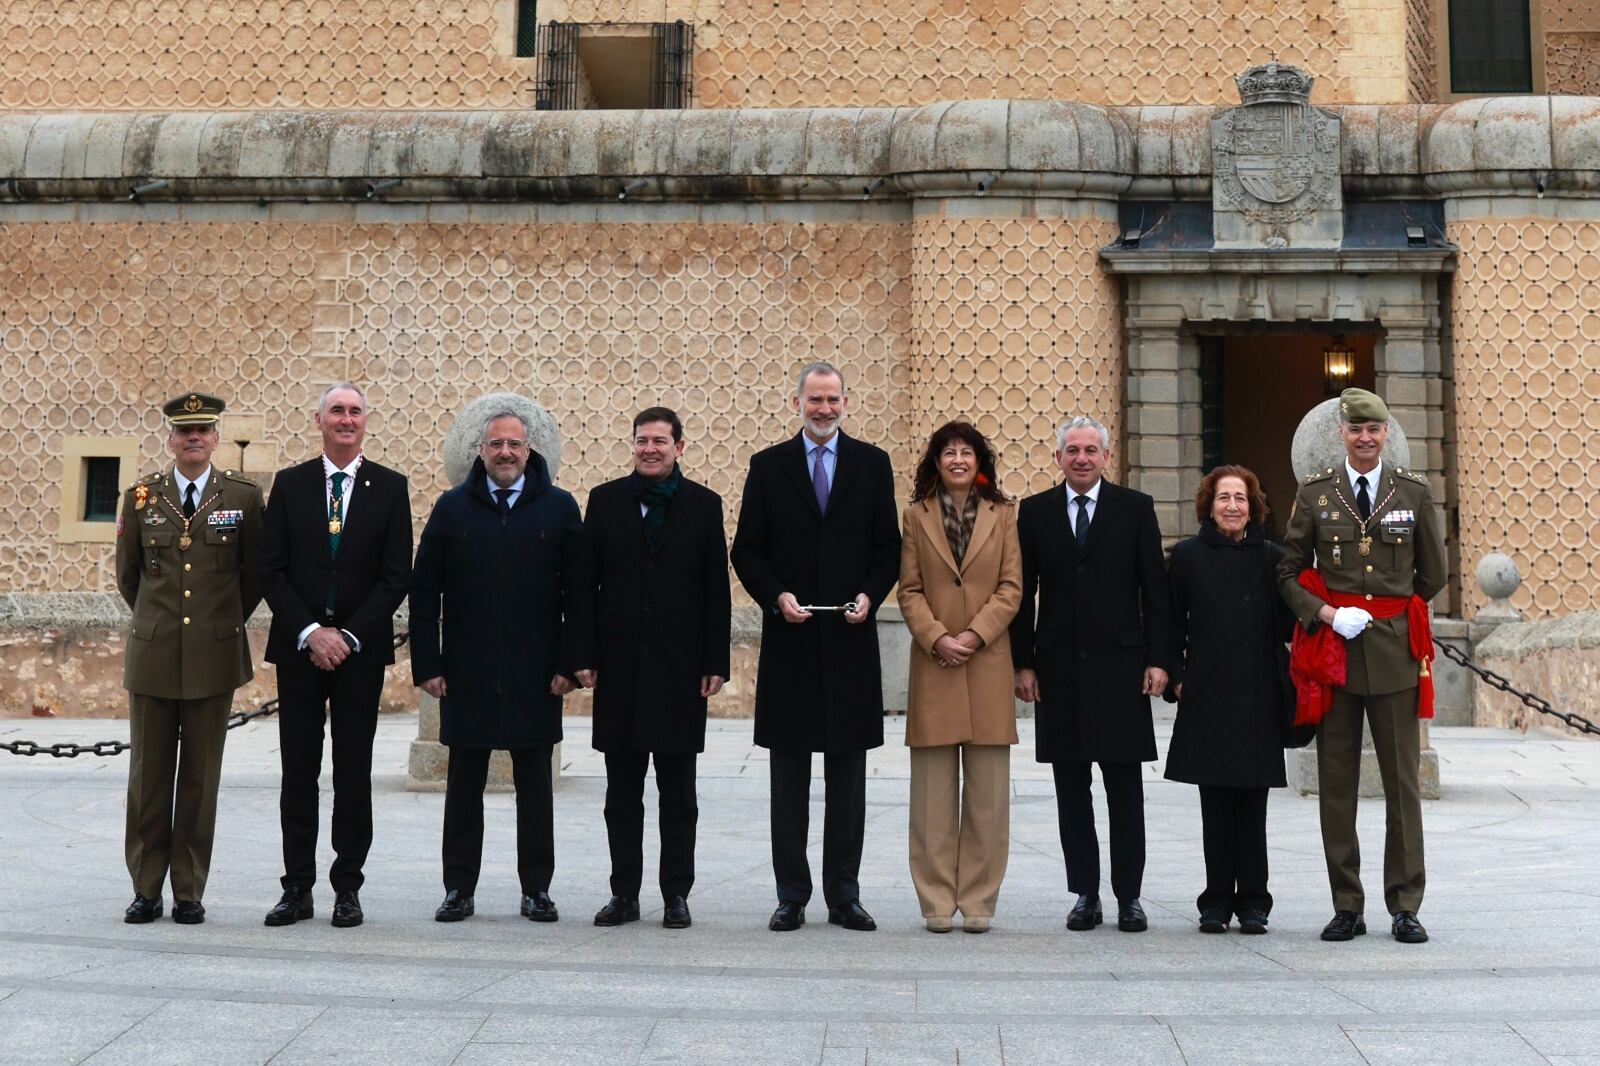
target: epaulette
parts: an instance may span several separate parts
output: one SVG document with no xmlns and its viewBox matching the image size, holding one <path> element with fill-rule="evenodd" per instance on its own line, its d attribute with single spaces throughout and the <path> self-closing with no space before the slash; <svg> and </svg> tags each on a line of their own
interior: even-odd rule
<svg viewBox="0 0 1600 1066">
<path fill-rule="evenodd" d="M 1335 468 L 1328 468 L 1324 471 L 1320 472 L 1314 472 L 1306 476 L 1303 480 L 1303 484 L 1310 484 L 1333 477 L 1335 473 Z"/>
<path fill-rule="evenodd" d="M 140 487 L 156 483 L 162 478 L 164 471 L 158 470 L 138 478 L 126 491 L 133 491 Z"/>
<path fill-rule="evenodd" d="M 253 487 L 257 487 L 256 482 L 241 472 L 230 470 L 223 470 L 223 476 L 228 480 Z"/>
<path fill-rule="evenodd" d="M 1427 478 L 1423 475 L 1415 471 L 1405 469 L 1400 467 L 1396 467 L 1396 474 L 1424 485 L 1428 484 Z"/>
</svg>

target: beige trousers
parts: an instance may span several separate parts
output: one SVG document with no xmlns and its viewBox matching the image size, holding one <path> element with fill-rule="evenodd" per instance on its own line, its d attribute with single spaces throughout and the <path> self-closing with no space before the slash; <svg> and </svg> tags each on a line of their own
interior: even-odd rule
<svg viewBox="0 0 1600 1066">
<path fill-rule="evenodd" d="M 958 909 L 964 917 L 992 917 L 1008 860 L 1009 836 L 1009 745 L 963 745 L 911 748 L 910 871 L 924 918 L 952 917 Z"/>
</svg>

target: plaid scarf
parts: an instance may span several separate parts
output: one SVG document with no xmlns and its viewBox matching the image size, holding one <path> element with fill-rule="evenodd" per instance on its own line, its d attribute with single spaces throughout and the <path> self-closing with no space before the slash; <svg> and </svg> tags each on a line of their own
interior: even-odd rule
<svg viewBox="0 0 1600 1066">
<path fill-rule="evenodd" d="M 953 497 L 941 486 L 937 491 L 944 529 L 952 555 L 958 567 L 962 564 L 972 533 L 978 508 L 978 493 L 969 490 L 964 505 L 958 513 Z"/>
</svg>

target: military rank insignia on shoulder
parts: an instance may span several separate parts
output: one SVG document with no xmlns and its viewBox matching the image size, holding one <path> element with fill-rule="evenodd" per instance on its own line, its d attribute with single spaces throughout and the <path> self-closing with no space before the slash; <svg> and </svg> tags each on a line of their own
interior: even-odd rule
<svg viewBox="0 0 1600 1066">
<path fill-rule="evenodd" d="M 222 475 L 230 481 L 241 484 L 256 487 L 256 482 L 241 472 L 230 470 L 225 470 Z"/>
<path fill-rule="evenodd" d="M 1305 476 L 1304 483 L 1309 484 L 1332 477 L 1334 474 L 1334 468 L 1328 468 L 1323 471 L 1317 472 L 1315 471 Z"/>
</svg>

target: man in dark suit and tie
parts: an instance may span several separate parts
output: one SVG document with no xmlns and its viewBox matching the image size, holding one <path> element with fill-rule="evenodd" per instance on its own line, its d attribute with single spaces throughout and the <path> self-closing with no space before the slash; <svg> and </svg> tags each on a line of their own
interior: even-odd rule
<svg viewBox="0 0 1600 1066">
<path fill-rule="evenodd" d="M 393 615 L 405 597 L 411 560 L 411 521 L 406 477 L 361 455 L 368 412 L 362 392 L 342 382 L 323 392 L 315 419 L 324 443 L 321 456 L 277 472 L 266 511 L 260 555 L 264 593 L 273 613 L 265 659 L 277 666 L 282 783 L 280 810 L 285 868 L 282 899 L 266 914 L 266 925 L 278 927 L 313 917 L 318 800 L 325 718 L 331 716 L 335 795 L 331 834 L 336 857 L 328 875 L 336 896 L 331 924 L 342 927 L 358 926 L 364 919 L 358 893 L 372 836 L 370 781 L 372 750 L 385 667 L 394 662 Z"/>
<path fill-rule="evenodd" d="M 594 917 L 595 925 L 612 926 L 638 919 L 643 870 L 644 790 L 647 771 L 653 758 L 660 805 L 660 883 L 665 928 L 687 928 L 692 923 L 687 898 L 693 883 L 697 809 L 695 774 L 697 754 L 704 750 L 708 698 L 719 692 L 729 673 L 731 612 L 727 551 L 721 496 L 684 476 L 679 461 L 685 446 L 682 422 L 672 410 L 653 406 L 634 417 L 632 442 L 633 473 L 592 489 L 583 528 L 594 601 L 577 680 L 594 689 L 592 746 L 604 753 L 607 779 L 605 816 L 611 859 L 611 898 Z"/>
<path fill-rule="evenodd" d="M 812 753 L 823 752 L 826 793 L 822 872 L 830 923 L 865 932 L 877 926 L 859 900 L 858 874 L 864 835 L 865 750 L 883 744 L 881 673 L 874 612 L 898 578 L 900 539 L 891 463 L 886 453 L 840 432 L 847 402 L 842 374 L 829 363 L 812 363 L 801 370 L 793 403 L 804 424 L 801 434 L 752 456 L 731 554 L 733 566 L 744 587 L 764 612 L 756 698 L 756 744 L 770 749 L 772 850 L 779 905 L 768 925 L 774 932 L 799 929 L 813 888 L 806 852 Z"/>
<path fill-rule="evenodd" d="M 1066 923 L 1069 930 L 1091 930 L 1101 922 L 1099 847 L 1094 824 L 1090 763 L 1099 762 L 1110 822 L 1111 883 L 1118 902 L 1118 929 L 1142 932 L 1149 924 L 1139 901 L 1145 858 L 1141 763 L 1157 758 L 1149 700 L 1166 687 L 1168 596 L 1159 529 L 1151 497 L 1103 480 L 1110 444 L 1103 424 L 1079 415 L 1060 428 L 1054 456 L 1066 483 L 1025 499 L 1019 507 L 1018 528 L 1022 559 L 1023 602 L 1011 630 L 1017 698 L 1036 704 L 1037 762 L 1052 763 L 1069 890 L 1078 896 Z"/>
</svg>

